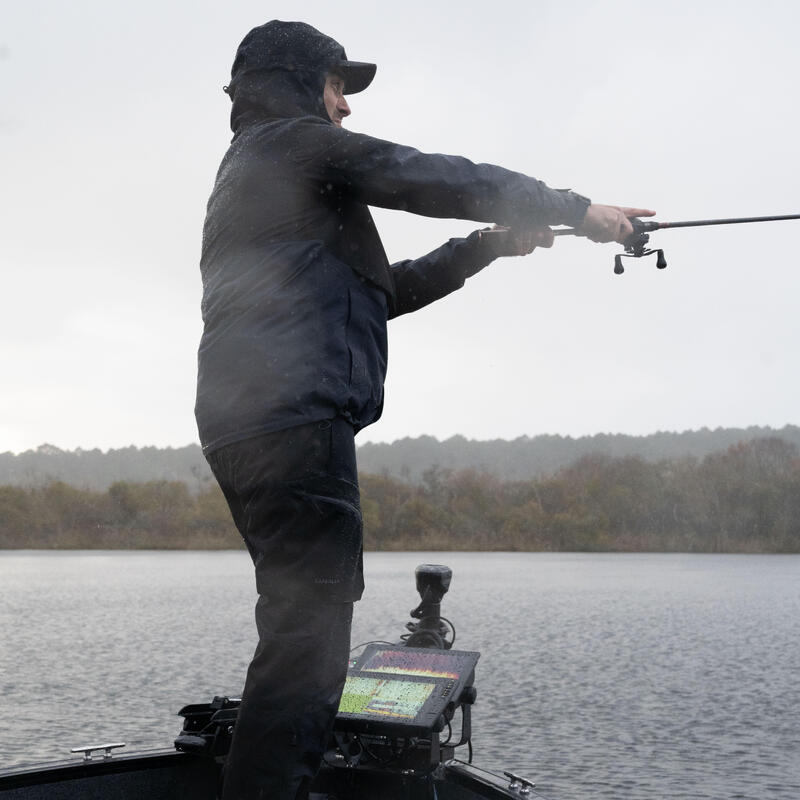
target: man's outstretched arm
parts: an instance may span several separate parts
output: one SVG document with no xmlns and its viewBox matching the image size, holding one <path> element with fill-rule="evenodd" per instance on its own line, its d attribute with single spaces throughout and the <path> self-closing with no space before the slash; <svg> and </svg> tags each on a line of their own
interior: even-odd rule
<svg viewBox="0 0 800 800">
<path fill-rule="evenodd" d="M 474 275 L 497 258 L 509 256 L 523 256 L 532 252 L 537 246 L 550 247 L 554 241 L 552 231 L 547 227 L 515 231 L 504 228 L 494 228 L 475 231 L 466 238 L 453 238 L 435 250 L 417 259 L 401 261 L 391 266 L 391 274 L 395 284 L 395 306 L 389 313 L 390 318 L 415 311 L 441 298 L 462 287 L 466 279 Z"/>
<path fill-rule="evenodd" d="M 417 259 L 401 261 L 391 266 L 391 274 L 395 283 L 395 306 L 390 311 L 390 318 L 415 311 L 441 298 L 462 287 L 466 279 L 474 275 L 497 258 L 528 255 L 537 247 L 551 247 L 554 240 L 552 229 L 545 226 L 514 230 L 496 225 L 494 228 L 475 231 L 464 239 L 452 239 L 437 249 Z M 648 209 L 590 204 L 578 231 L 594 242 L 624 242 L 633 232 L 629 217 L 651 217 L 656 213 Z"/>
</svg>

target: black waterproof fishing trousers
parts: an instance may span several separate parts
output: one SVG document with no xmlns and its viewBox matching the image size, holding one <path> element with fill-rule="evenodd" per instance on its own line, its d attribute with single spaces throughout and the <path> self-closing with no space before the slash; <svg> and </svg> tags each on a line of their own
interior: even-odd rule
<svg viewBox="0 0 800 800">
<path fill-rule="evenodd" d="M 363 592 L 362 533 L 352 425 L 341 418 L 291 428 L 229 445 L 211 453 L 207 458 L 228 502 L 235 521 L 253 558 L 259 597 L 255 610 L 259 641 L 246 678 L 239 714 L 224 772 L 223 800 L 293 800 L 304 797 L 321 761 L 332 728 L 346 675 L 353 604 Z"/>
</svg>

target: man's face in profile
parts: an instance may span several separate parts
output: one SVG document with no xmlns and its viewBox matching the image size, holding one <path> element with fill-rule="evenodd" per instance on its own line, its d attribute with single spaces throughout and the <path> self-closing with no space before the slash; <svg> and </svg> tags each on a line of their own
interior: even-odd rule
<svg viewBox="0 0 800 800">
<path fill-rule="evenodd" d="M 324 103 L 327 113 L 334 125 L 341 128 L 343 119 L 351 114 L 351 110 L 344 96 L 344 91 L 345 83 L 343 78 L 335 73 L 329 73 L 326 78 L 323 96 Z"/>
</svg>

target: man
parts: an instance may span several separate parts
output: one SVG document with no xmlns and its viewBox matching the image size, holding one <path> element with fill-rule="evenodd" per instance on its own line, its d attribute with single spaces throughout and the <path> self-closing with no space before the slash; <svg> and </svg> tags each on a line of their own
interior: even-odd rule
<svg viewBox="0 0 800 800">
<path fill-rule="evenodd" d="M 251 31 L 238 48 L 227 93 L 231 96 L 233 140 L 221 164 L 208 206 L 201 258 L 204 330 L 200 348 L 196 414 L 203 448 L 255 564 L 259 644 L 249 668 L 225 776 L 224 800 L 305 798 L 330 733 L 346 673 L 352 605 L 362 594 L 362 538 L 354 434 L 380 417 L 387 355 L 386 320 L 418 309 L 450 293 L 499 255 L 521 255 L 553 241 L 550 224 L 570 224 L 597 241 L 624 240 L 632 231 L 626 216 L 650 214 L 645 210 L 598 206 L 573 192 L 553 190 L 534 178 L 452 156 L 432 155 L 343 129 L 342 120 L 351 113 L 344 95 L 366 89 L 375 74 L 376 65 L 349 61 L 340 45 L 306 24 L 273 21 Z M 382 206 L 434 217 L 470 219 L 509 227 L 452 240 L 420 259 L 389 265 L 367 206 Z"/>
</svg>

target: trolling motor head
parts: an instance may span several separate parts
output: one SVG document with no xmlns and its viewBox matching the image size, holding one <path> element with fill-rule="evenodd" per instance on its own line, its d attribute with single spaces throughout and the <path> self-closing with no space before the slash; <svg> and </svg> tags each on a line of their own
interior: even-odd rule
<svg viewBox="0 0 800 800">
<path fill-rule="evenodd" d="M 415 569 L 416 586 L 421 598 L 420 605 L 409 613 L 420 622 L 409 621 L 405 627 L 411 632 L 404 637 L 406 646 L 417 647 L 433 647 L 443 649 L 449 649 L 453 643 L 447 641 L 448 626 L 442 621 L 440 603 L 449 588 L 452 575 L 451 568 L 441 565 L 422 564 Z"/>
<path fill-rule="evenodd" d="M 416 587 L 421 597 L 423 605 L 427 602 L 434 603 L 440 603 L 444 595 L 448 591 L 452 577 L 452 571 L 449 567 L 441 565 L 424 564 L 418 566 L 415 571 Z"/>
</svg>

